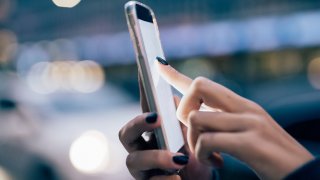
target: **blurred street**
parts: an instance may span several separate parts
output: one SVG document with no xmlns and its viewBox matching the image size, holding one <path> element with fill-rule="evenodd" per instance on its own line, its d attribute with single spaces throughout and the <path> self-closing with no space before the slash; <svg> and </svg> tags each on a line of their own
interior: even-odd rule
<svg viewBox="0 0 320 180">
<path fill-rule="evenodd" d="M 132 179 L 125 164 L 127 153 L 118 140 L 118 132 L 125 123 L 141 113 L 136 61 L 124 14 L 124 4 L 128 1 L 78 0 L 0 0 L 0 180 L 54 180 L 67 179 L 73 180 Z M 316 0 L 288 0 L 284 1 L 266 0 L 259 1 L 247 0 L 194 0 L 158 1 L 144 0 L 154 11 L 157 18 L 165 56 L 169 63 L 179 71 L 191 77 L 204 76 L 231 89 L 242 96 L 255 101 L 267 110 L 278 123 L 315 155 L 320 155 L 320 3 Z M 221 170 L 221 179 L 233 179 L 238 176 L 242 179 L 257 179 L 256 175 L 245 165 L 225 154 L 226 164 Z M 180 95 L 177 91 L 173 90 L 175 94 Z"/>
</svg>

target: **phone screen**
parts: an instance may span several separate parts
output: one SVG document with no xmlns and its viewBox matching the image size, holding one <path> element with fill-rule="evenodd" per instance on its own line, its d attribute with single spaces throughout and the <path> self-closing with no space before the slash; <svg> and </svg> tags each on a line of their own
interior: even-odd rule
<svg viewBox="0 0 320 180">
<path fill-rule="evenodd" d="M 159 66 L 158 62 L 155 57 L 160 57 L 164 59 L 164 55 L 161 46 L 159 36 L 158 36 L 156 27 L 153 23 L 138 19 L 138 22 L 140 27 L 142 39 L 147 58 L 147 64 L 150 70 L 153 82 L 154 88 L 156 92 L 156 100 L 158 108 L 158 112 L 161 117 L 162 121 L 162 127 L 163 133 L 167 141 L 168 150 L 173 152 L 177 152 L 184 144 L 183 136 L 181 130 L 179 122 L 176 117 L 176 110 L 170 85 L 162 78 L 158 72 L 157 66 Z"/>
</svg>

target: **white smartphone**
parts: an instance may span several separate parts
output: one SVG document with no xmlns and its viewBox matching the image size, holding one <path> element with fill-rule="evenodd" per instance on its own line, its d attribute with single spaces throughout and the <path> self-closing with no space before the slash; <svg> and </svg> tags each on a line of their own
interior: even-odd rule
<svg viewBox="0 0 320 180">
<path fill-rule="evenodd" d="M 125 4 L 125 12 L 130 33 L 135 49 L 137 62 L 140 75 L 150 111 L 155 112 L 161 117 L 162 123 L 161 128 L 156 129 L 154 133 L 156 137 L 158 145 L 160 149 L 166 149 L 172 152 L 178 152 L 184 145 L 184 140 L 180 124 L 176 116 L 176 108 L 174 102 L 171 86 L 162 78 L 158 72 L 156 63 L 158 63 L 156 59 L 158 57 L 165 59 L 160 40 L 158 28 L 154 13 L 149 7 L 139 2 L 134 1 L 130 1 Z"/>
</svg>

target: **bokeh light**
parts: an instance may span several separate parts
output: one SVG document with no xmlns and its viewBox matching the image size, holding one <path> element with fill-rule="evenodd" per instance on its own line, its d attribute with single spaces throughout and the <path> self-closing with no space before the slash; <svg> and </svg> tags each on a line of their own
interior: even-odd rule
<svg viewBox="0 0 320 180">
<path fill-rule="evenodd" d="M 92 93 L 100 89 L 104 84 L 104 71 L 100 65 L 93 61 L 86 60 L 84 61 L 64 61 L 44 62 L 40 62 L 33 65 L 30 69 L 27 75 L 27 83 L 32 90 L 38 93 L 43 94 L 49 94 L 58 91 L 76 92 L 85 93 Z"/>
<path fill-rule="evenodd" d="M 70 83 L 69 77 L 73 67 L 77 63 L 73 61 L 56 61 L 52 63 L 51 64 L 51 79 L 48 81 L 52 81 L 52 83 L 57 84 L 60 90 L 65 91 L 72 90 L 72 87 Z"/>
<path fill-rule="evenodd" d="M 311 61 L 310 62 L 308 66 L 308 77 L 309 81 L 311 84 L 315 89 L 319 89 L 320 91 L 320 58 L 316 58 Z"/>
<path fill-rule="evenodd" d="M 80 3 L 81 0 L 53 0 L 53 1 L 57 6 L 62 7 L 71 8 L 75 6 Z"/>
<path fill-rule="evenodd" d="M 15 34 L 11 31 L 7 30 L 0 30 L 0 63 L 5 63 L 9 61 L 12 57 L 12 56 L 15 51 L 17 47 L 17 38 Z"/>
<path fill-rule="evenodd" d="M 12 179 L 6 170 L 4 169 L 0 166 L 0 180 L 11 180 Z"/>
<path fill-rule="evenodd" d="M 40 62 L 35 64 L 34 64 L 30 70 L 28 75 L 27 78 L 27 83 L 32 90 L 40 94 L 48 94 L 53 92 L 57 90 L 59 86 L 59 84 L 55 83 L 51 80 L 51 70 L 52 68 L 51 63 L 47 62 Z"/>
<path fill-rule="evenodd" d="M 69 154 L 70 160 L 73 166 L 79 171 L 85 173 L 90 173 L 88 174 L 103 172 L 108 165 L 110 158 L 109 150 L 109 146 L 106 138 L 104 134 L 98 131 L 94 130 L 90 130 L 83 134 L 73 142 L 70 148 Z"/>
<path fill-rule="evenodd" d="M 93 61 L 87 61 L 82 61 L 76 64 L 72 69 L 70 73 L 70 82 L 74 90 L 85 93 L 90 93 L 95 91 L 99 89 L 103 86 L 104 80 L 104 75 L 103 70 L 98 64 Z"/>
<path fill-rule="evenodd" d="M 1 0 L 0 3 L 0 21 L 2 21 L 6 20 L 9 14 L 12 7 L 11 6 L 11 0 Z"/>
<path fill-rule="evenodd" d="M 186 61 L 179 66 L 179 70 L 183 73 L 188 75 L 189 77 L 194 78 L 195 78 L 199 76 L 210 77 L 214 77 L 216 73 L 216 69 L 215 69 L 214 65 L 210 64 L 210 62 L 205 59 L 200 58 L 198 59 L 190 59 Z"/>
</svg>

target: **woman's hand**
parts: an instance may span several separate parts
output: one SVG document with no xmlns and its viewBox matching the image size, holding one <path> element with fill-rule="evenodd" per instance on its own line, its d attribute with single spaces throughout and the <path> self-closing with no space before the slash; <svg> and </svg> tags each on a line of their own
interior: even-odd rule
<svg viewBox="0 0 320 180">
<path fill-rule="evenodd" d="M 119 132 L 119 139 L 129 154 L 127 157 L 126 163 L 129 171 L 135 179 L 141 179 L 197 179 L 198 177 L 202 177 L 202 179 L 210 179 L 212 175 L 211 168 L 204 165 L 198 162 L 193 154 L 190 153 L 190 149 L 186 146 L 186 155 L 181 153 L 172 153 L 168 151 L 157 149 L 156 139 L 153 134 L 147 142 L 142 136 L 143 132 L 148 132 L 160 127 L 161 122 L 156 113 L 145 113 L 136 117 L 127 123 Z M 143 88 L 140 87 L 141 106 L 144 112 L 149 112 Z M 167 170 L 180 170 L 178 174 L 163 174 Z M 222 160 L 219 155 L 215 154 L 215 158 L 213 158 L 217 164 L 221 164 Z M 181 124 L 185 139 L 187 130 L 185 126 Z M 179 99 L 175 98 L 176 105 L 179 103 Z M 158 170 L 164 170 L 162 172 Z"/>
<path fill-rule="evenodd" d="M 184 95 L 177 110 L 177 116 L 188 128 L 188 142 L 191 150 L 199 161 L 208 165 L 212 164 L 210 158 L 214 152 L 225 152 L 243 161 L 253 168 L 262 179 L 279 179 L 283 178 L 289 173 L 313 158 L 313 156 L 276 123 L 260 106 L 253 102 L 238 95 L 226 88 L 206 78 L 200 77 L 193 80 L 181 74 L 168 65 L 164 65 L 159 63 L 158 67 L 164 79 L 165 79 Z M 204 106 L 215 111 L 200 111 L 200 106 Z"/>
<path fill-rule="evenodd" d="M 152 175 L 150 170 L 148 174 L 148 170 L 157 169 L 181 169 L 185 166 L 188 161 L 187 157 L 180 153 L 170 153 L 169 151 L 161 150 L 155 150 L 156 145 L 154 141 L 155 140 L 145 141 L 141 135 L 145 132 L 150 131 L 156 128 L 159 128 L 161 123 L 158 119 L 156 113 L 146 113 L 136 117 L 128 123 L 120 130 L 119 135 L 120 140 L 125 148 L 129 154 L 126 163 L 129 170 L 132 175 L 137 179 L 145 179 Z M 174 156 L 177 160 L 178 157 L 178 161 L 174 161 Z"/>
</svg>

